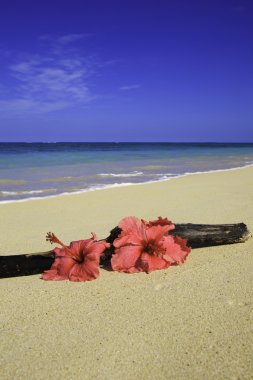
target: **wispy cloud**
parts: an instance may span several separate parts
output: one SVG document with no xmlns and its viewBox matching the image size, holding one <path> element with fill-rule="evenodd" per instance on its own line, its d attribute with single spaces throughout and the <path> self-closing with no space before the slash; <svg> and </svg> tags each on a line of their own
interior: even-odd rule
<svg viewBox="0 0 253 380">
<path fill-rule="evenodd" d="M 121 86 L 120 89 L 122 91 L 126 91 L 131 90 L 138 89 L 142 86 L 139 84 L 132 84 L 134 85 L 129 85 Z"/>
<path fill-rule="evenodd" d="M 88 83 L 90 78 L 94 73 L 96 69 L 96 64 L 89 57 L 85 56 L 74 44 L 78 39 L 86 38 L 86 35 L 70 34 L 53 39 L 48 36 L 43 36 L 39 39 L 47 46 L 40 50 L 39 54 L 26 54 L 24 58 L 15 59 L 8 67 L 8 73 L 12 87 L 9 86 L 4 93 L 4 86 L 0 84 L 1 89 L 0 102 L 1 111 L 10 111 L 15 110 L 15 112 L 29 111 L 38 112 L 49 112 L 62 109 L 68 107 L 85 104 L 90 101 L 95 97 L 91 92 Z"/>
<path fill-rule="evenodd" d="M 39 37 L 39 40 L 44 41 L 49 41 L 52 43 L 60 45 L 64 45 L 69 44 L 76 41 L 88 38 L 92 35 L 87 33 L 88 34 L 73 34 L 63 35 L 59 37 L 53 37 L 49 35 L 43 35 Z"/>
</svg>

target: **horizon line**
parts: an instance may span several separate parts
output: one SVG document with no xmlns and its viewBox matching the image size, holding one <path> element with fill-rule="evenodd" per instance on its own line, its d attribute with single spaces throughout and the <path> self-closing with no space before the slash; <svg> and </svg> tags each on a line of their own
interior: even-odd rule
<svg viewBox="0 0 253 380">
<path fill-rule="evenodd" d="M 81 143 L 100 144 L 98 143 L 105 144 L 252 144 L 253 142 L 253 141 L 239 141 L 241 142 L 235 141 L 0 141 L 0 144 L 9 144 L 13 143 L 18 144 L 36 144 L 40 143 L 45 144 L 49 144 L 70 143 Z"/>
</svg>

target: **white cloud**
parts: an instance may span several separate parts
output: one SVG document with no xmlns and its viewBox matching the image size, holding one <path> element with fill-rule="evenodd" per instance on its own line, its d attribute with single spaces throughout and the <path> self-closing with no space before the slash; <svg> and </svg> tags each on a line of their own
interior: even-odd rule
<svg viewBox="0 0 253 380">
<path fill-rule="evenodd" d="M 121 86 L 120 89 L 121 91 L 125 91 L 137 89 L 141 87 L 141 85 L 139 84 L 132 84 L 134 85 L 129 85 Z"/>
<path fill-rule="evenodd" d="M 91 94 L 87 79 L 92 76 L 96 65 L 77 48 L 73 49 L 67 45 L 74 43 L 77 39 L 84 38 L 84 35 L 72 34 L 60 37 L 53 41 L 45 36 L 42 39 L 48 43 L 46 54 L 33 54 L 21 59 L 16 59 L 8 68 L 8 75 L 14 79 L 12 89 L 8 88 L 4 95 L 4 89 L 1 85 L 0 103 L 1 111 L 30 112 L 50 112 L 72 106 L 85 104 L 96 97 Z"/>
<path fill-rule="evenodd" d="M 51 100 L 64 99 L 69 98 L 69 100 L 85 101 L 89 100 L 89 91 L 85 80 L 87 73 L 85 68 L 81 67 L 76 67 L 77 64 L 69 62 L 69 67 L 64 66 L 62 62 L 56 61 L 49 63 L 43 60 L 38 62 L 34 61 L 26 62 L 21 62 L 10 67 L 12 74 L 19 82 L 19 88 L 27 97 L 28 95 L 32 98 L 38 98 Z"/>
</svg>

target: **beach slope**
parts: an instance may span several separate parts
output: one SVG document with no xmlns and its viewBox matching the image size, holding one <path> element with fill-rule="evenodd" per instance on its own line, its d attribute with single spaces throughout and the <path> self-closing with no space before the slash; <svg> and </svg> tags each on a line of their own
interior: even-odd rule
<svg viewBox="0 0 253 380">
<path fill-rule="evenodd" d="M 192 250 L 187 260 L 183 265 L 147 274 L 143 273 L 130 275 L 101 270 L 99 280 L 84 283 L 58 282 L 46 282 L 41 280 L 39 275 L 1 280 L 0 295 L 1 300 L 0 373 L 1 379 L 106 379 L 110 380 L 155 379 L 253 379 L 253 237 L 245 243 Z M 96 232 L 99 238 L 105 238 L 122 217 L 133 215 L 149 220 L 161 216 L 167 217 L 176 223 L 232 223 L 245 222 L 253 232 L 253 167 L 203 174 L 197 174 L 162 182 L 107 189 L 73 195 L 14 203 L 0 204 L 1 255 L 45 251 L 52 247 L 45 241 L 46 232 L 51 231 L 67 244 L 71 241 L 89 237 L 91 232 Z"/>
</svg>

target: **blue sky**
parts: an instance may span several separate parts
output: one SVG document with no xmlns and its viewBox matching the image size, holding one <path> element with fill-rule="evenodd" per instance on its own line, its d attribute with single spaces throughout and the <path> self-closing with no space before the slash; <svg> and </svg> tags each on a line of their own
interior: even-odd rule
<svg viewBox="0 0 253 380">
<path fill-rule="evenodd" d="M 250 0 L 210 1 L 109 1 L 83 1 L 79 0 L 65 1 L 25 1 L 6 1 L 1 5 L 0 24 L 0 141 L 202 141 L 224 141 L 253 142 L 253 4 Z"/>
</svg>

